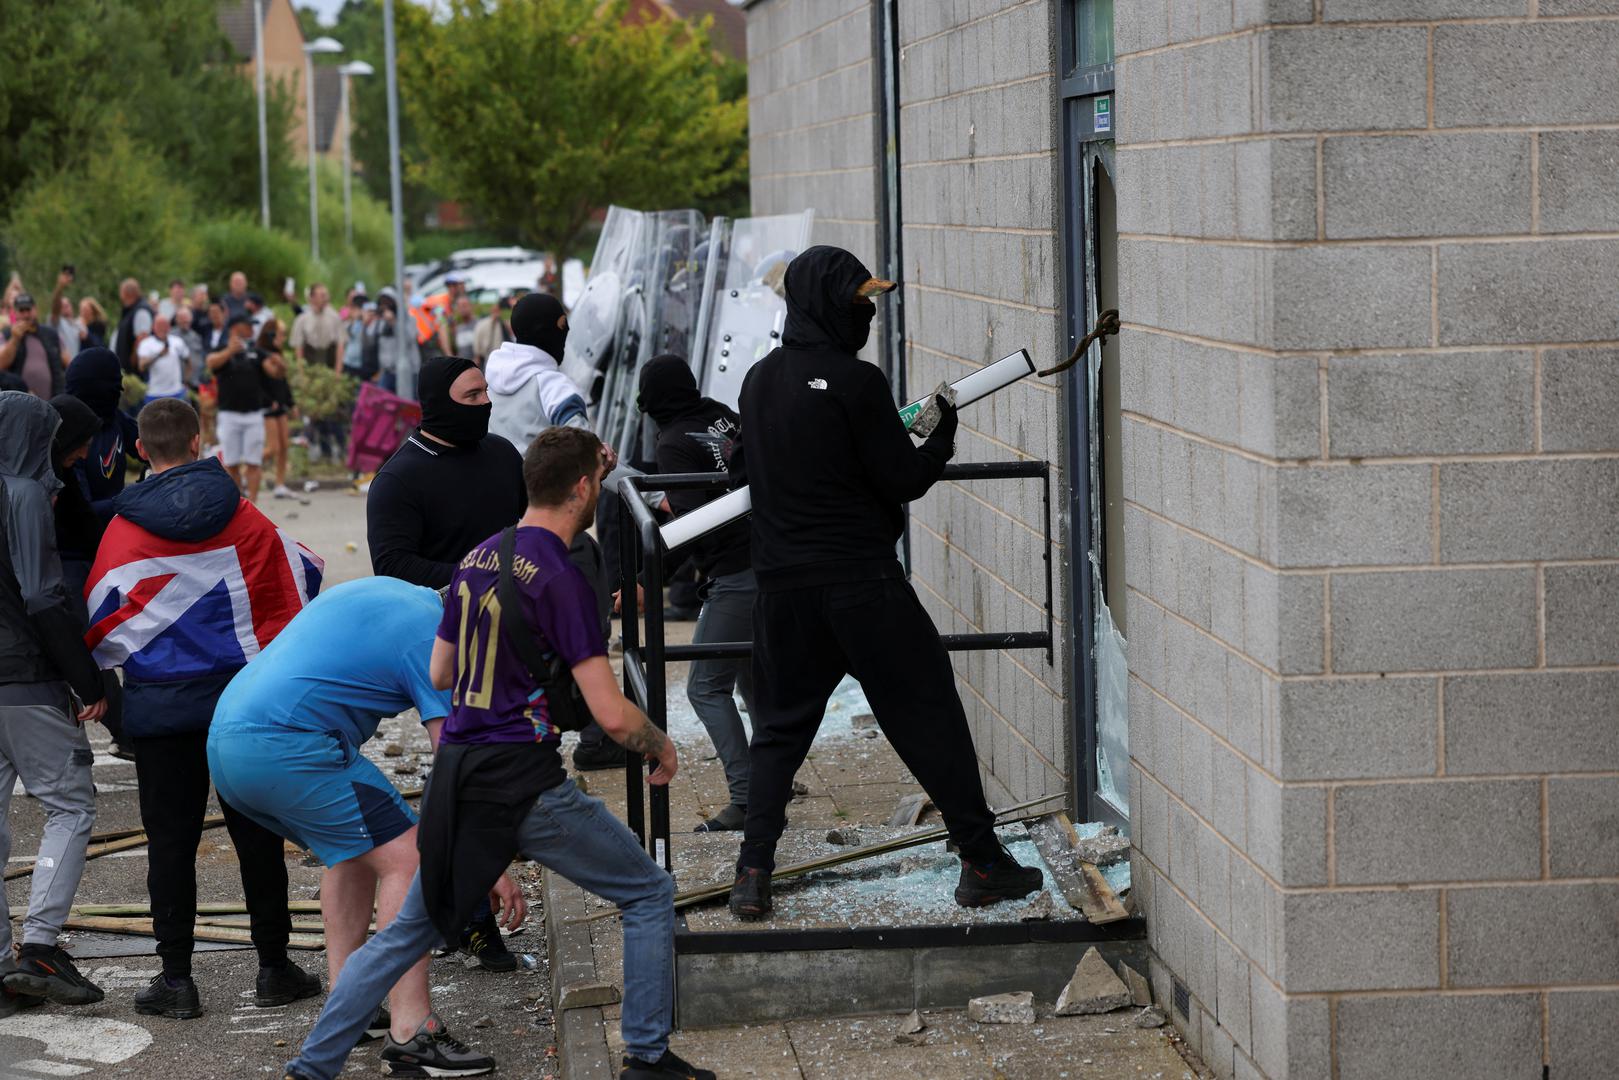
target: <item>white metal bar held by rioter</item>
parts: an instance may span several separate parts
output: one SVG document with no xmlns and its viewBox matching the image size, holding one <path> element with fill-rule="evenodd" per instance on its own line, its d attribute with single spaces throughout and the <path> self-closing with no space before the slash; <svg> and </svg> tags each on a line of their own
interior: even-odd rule
<svg viewBox="0 0 1619 1080">
<path fill-rule="evenodd" d="M 666 550 L 673 550 L 743 517 L 751 512 L 751 497 L 748 487 L 743 487 L 717 498 L 661 527 L 660 534 Z M 958 410 L 1021 380 L 1036 371 L 1035 365 L 1027 350 L 1020 350 L 969 374 L 951 385 Z M 900 418 L 908 430 L 931 398 L 932 394 L 900 409 Z"/>
</svg>

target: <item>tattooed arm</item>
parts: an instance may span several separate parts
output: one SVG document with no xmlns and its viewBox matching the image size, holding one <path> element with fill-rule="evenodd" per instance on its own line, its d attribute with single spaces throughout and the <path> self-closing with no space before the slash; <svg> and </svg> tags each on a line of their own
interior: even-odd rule
<svg viewBox="0 0 1619 1080">
<path fill-rule="evenodd" d="M 647 778 L 650 784 L 667 784 L 679 768 L 674 743 L 646 717 L 621 691 L 605 657 L 594 657 L 574 667 L 572 673 L 594 718 L 606 733 L 628 750 L 656 760 L 659 767 Z"/>
</svg>

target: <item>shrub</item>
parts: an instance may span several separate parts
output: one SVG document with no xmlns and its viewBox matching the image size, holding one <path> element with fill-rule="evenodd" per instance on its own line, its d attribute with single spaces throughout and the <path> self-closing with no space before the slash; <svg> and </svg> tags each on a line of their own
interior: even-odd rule
<svg viewBox="0 0 1619 1080">
<path fill-rule="evenodd" d="M 216 295 L 226 289 L 230 273 L 240 270 L 246 274 L 251 288 L 260 293 L 269 301 L 279 298 L 284 280 L 289 276 L 300 282 L 307 280 L 308 270 L 307 252 L 298 240 L 280 231 L 266 230 L 246 218 L 228 218 L 203 224 L 198 231 L 201 252 L 195 264 L 194 280 L 208 282 Z"/>
<path fill-rule="evenodd" d="M 288 374 L 296 404 L 304 418 L 308 421 L 349 418 L 357 392 L 355 381 L 327 366 L 308 364 L 300 360 L 289 350 L 287 354 Z"/>
<path fill-rule="evenodd" d="M 194 263 L 199 244 L 187 189 L 166 168 L 164 161 L 120 132 L 113 132 L 80 160 L 36 179 L 18 198 L 3 230 L 16 267 L 41 304 L 45 303 L 62 265 L 72 263 L 79 269 L 72 296 L 93 295 L 115 316 L 118 309 L 117 284 L 126 276 L 136 276 L 149 291 L 175 276 L 184 276 Z"/>
</svg>

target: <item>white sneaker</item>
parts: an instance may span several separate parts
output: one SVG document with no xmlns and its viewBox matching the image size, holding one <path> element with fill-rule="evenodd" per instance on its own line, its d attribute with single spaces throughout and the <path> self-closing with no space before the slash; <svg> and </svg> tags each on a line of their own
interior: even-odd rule
<svg viewBox="0 0 1619 1080">
<path fill-rule="evenodd" d="M 288 499 L 294 497 L 293 493 L 284 485 L 277 485 L 273 491 L 273 496 L 278 499 Z"/>
</svg>

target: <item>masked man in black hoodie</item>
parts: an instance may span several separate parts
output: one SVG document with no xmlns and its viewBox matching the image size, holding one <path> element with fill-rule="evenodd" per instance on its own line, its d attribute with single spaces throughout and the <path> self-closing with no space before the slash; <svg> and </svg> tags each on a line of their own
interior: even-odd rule
<svg viewBox="0 0 1619 1080">
<path fill-rule="evenodd" d="M 666 353 L 650 360 L 641 371 L 637 404 L 657 424 L 656 461 L 659 473 L 725 472 L 741 428 L 736 413 L 723 404 L 700 395 L 693 372 L 684 358 Z M 738 688 L 752 713 L 752 671 L 747 661 L 702 660 L 693 662 L 687 680 L 687 698 L 710 735 L 726 774 L 730 804 L 699 826 L 697 832 L 741 830 L 747 812 L 749 768 L 748 739 L 733 696 Z M 740 520 L 697 541 L 693 557 L 703 580 L 698 592 L 703 602 L 693 640 L 697 644 L 751 640 L 756 585 L 749 557 L 749 525 Z M 678 516 L 696 509 L 721 494 L 717 491 L 674 490 L 666 493 L 670 510 Z"/>
<path fill-rule="evenodd" d="M 749 370 L 739 398 L 743 420 L 741 451 L 732 458 L 733 483 L 749 483 L 752 496 L 751 555 L 759 589 L 754 614 L 752 745 L 748 812 L 730 908 L 740 918 L 759 918 L 771 910 L 770 880 L 793 777 L 812 744 L 830 695 L 846 673 L 859 679 L 880 728 L 939 809 L 963 862 L 955 899 L 962 906 L 979 906 L 1028 895 L 1042 885 L 1041 872 L 1018 865 L 998 842 L 981 784 L 973 744 L 947 652 L 895 554 L 905 523 L 904 506 L 929 491 L 954 451 L 955 408 L 940 397 L 941 423 L 919 448 L 906 433 L 883 372 L 855 356 L 866 343 L 876 308 L 871 299 L 893 289 L 843 249 L 817 245 L 797 256 L 786 270 L 784 344 Z"/>
</svg>

